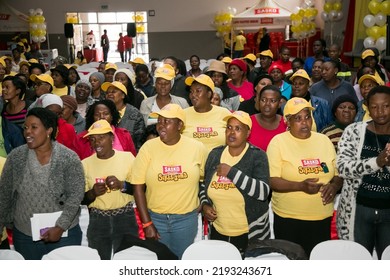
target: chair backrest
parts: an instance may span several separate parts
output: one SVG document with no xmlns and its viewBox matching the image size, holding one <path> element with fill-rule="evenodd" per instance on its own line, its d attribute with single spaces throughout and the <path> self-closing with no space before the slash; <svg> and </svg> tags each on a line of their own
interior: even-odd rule
<svg viewBox="0 0 390 280">
<path fill-rule="evenodd" d="M 201 240 L 190 245 L 184 252 L 182 256 L 182 260 L 242 260 L 241 254 L 237 248 L 229 242 L 217 240 Z"/>
<path fill-rule="evenodd" d="M 388 245 L 382 253 L 381 260 L 390 260 L 390 244 L 389 247 Z"/>
<path fill-rule="evenodd" d="M 373 260 L 372 256 L 366 248 L 360 244 L 352 241 L 346 240 L 329 240 L 320 243 L 315 246 L 311 252 L 310 256 L 310 260 Z"/>
<path fill-rule="evenodd" d="M 0 260 L 25 260 L 25 258 L 18 252 L 14 250 L 8 249 L 1 249 L 0 252 Z"/>
<path fill-rule="evenodd" d="M 97 250 L 89 247 L 79 245 L 81 246 L 73 245 L 75 246 L 66 246 L 55 249 L 50 252 L 42 257 L 42 260 L 99 260 L 101 259 L 99 255 Z"/>
<path fill-rule="evenodd" d="M 115 260 L 158 260 L 157 254 L 148 249 L 142 247 L 136 246 L 132 246 L 132 247 L 125 249 L 114 254 L 112 259 Z"/>
</svg>

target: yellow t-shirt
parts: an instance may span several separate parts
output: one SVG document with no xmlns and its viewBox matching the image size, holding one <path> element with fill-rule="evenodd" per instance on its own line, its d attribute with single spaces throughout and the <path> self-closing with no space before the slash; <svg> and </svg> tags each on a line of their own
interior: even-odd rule
<svg viewBox="0 0 390 280">
<path fill-rule="evenodd" d="M 207 192 L 217 213 L 217 218 L 213 223 L 213 225 L 218 232 L 227 236 L 238 236 L 248 232 L 249 230 L 245 208 L 245 203 L 244 198 L 240 191 L 236 187 L 235 185 L 229 178 L 221 176 L 217 176 L 215 171 Z M 233 166 L 240 161 L 247 150 L 249 146 L 247 143 L 246 147 L 240 155 L 235 157 L 230 155 L 227 146 L 222 153 L 220 162 Z"/>
<path fill-rule="evenodd" d="M 185 128 L 182 135 L 184 135 L 197 140 L 203 143 L 209 151 L 218 146 L 225 144 L 225 136 L 226 122 L 222 119 L 231 113 L 225 108 L 213 105 L 213 109 L 208 112 L 204 113 L 200 113 L 196 112 L 193 106 L 188 108 L 184 109 L 186 116 L 186 121 Z"/>
<path fill-rule="evenodd" d="M 86 192 L 93 188 L 93 186 L 98 178 L 104 179 L 109 176 L 115 176 L 119 179 L 117 180 L 131 182 L 131 172 L 133 167 L 134 159 L 133 154 L 129 152 L 115 151 L 115 155 L 108 159 L 99 159 L 95 153 L 93 155 L 83 160 L 82 162 L 84 169 L 86 180 L 86 185 L 85 190 Z M 125 194 L 119 190 L 117 191 L 111 191 L 97 197 L 95 201 L 88 206 L 102 210 L 111 210 L 123 207 L 134 200 L 133 196 Z"/>
<path fill-rule="evenodd" d="M 247 42 L 245 36 L 241 35 L 237 35 L 236 37 L 236 41 L 235 48 L 233 48 L 237 51 L 240 51 L 244 50 L 244 47 Z"/>
<path fill-rule="evenodd" d="M 364 113 L 363 117 L 363 121 L 366 121 L 364 122 L 371 120 L 372 120 L 372 119 L 368 110 L 368 107 L 364 104 L 362 104 L 362 107 L 365 113 Z"/>
<path fill-rule="evenodd" d="M 270 177 L 278 177 L 286 180 L 299 182 L 309 178 L 319 178 L 319 183 L 328 183 L 334 176 L 338 175 L 335 165 L 336 154 L 334 146 L 327 136 L 313 131 L 310 138 L 306 139 L 300 139 L 293 137 L 289 131 L 275 136 L 271 141 L 267 149 L 270 171 Z M 320 191 L 317 194 L 311 195 L 301 191 L 281 193 L 274 191 L 272 195 L 272 209 L 278 215 L 285 218 L 291 218 L 303 220 L 322 220 L 333 215 L 333 203 L 323 205 Z M 322 167 L 323 162 L 326 164 L 327 169 Z"/>
<path fill-rule="evenodd" d="M 68 94 L 68 87 L 66 86 L 62 88 L 58 88 L 54 86 L 52 92 L 52 93 L 57 95 L 58 96 L 63 96 Z"/>
<path fill-rule="evenodd" d="M 148 208 L 154 212 L 162 214 L 183 214 L 191 212 L 199 206 L 198 192 L 199 188 L 199 183 L 204 174 L 204 167 L 207 155 L 207 151 L 203 144 L 182 135 L 180 141 L 174 145 L 166 145 L 158 138 L 148 140 L 141 148 L 134 162 L 131 184 L 146 184 L 146 199 Z"/>
</svg>

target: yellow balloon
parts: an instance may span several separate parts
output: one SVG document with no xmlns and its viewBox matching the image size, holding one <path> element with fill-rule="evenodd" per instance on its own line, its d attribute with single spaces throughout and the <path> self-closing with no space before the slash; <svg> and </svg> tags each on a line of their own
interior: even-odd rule
<svg viewBox="0 0 390 280">
<path fill-rule="evenodd" d="M 300 9 L 298 13 L 299 16 L 304 17 L 305 15 L 305 10 L 304 9 Z"/>
<path fill-rule="evenodd" d="M 382 13 L 386 15 L 390 15 L 390 1 L 386 0 L 381 3 L 380 4 L 380 9 Z"/>
<path fill-rule="evenodd" d="M 381 10 L 381 4 L 380 4 L 377 2 L 373 0 L 371 0 L 368 5 L 368 8 L 371 13 L 375 15 Z"/>
<path fill-rule="evenodd" d="M 291 21 L 294 21 L 296 17 L 296 15 L 292 13 L 290 16 Z"/>
<path fill-rule="evenodd" d="M 381 38 L 381 32 L 380 27 L 376 26 L 372 26 L 374 27 L 371 27 L 371 37 L 373 37 L 376 41 L 380 36 Z"/>
<path fill-rule="evenodd" d="M 327 2 L 324 4 L 324 11 L 327 13 L 329 13 L 332 9 L 333 8 L 331 3 Z"/>
<path fill-rule="evenodd" d="M 342 6 L 341 2 L 335 2 L 333 5 L 333 10 L 337 11 L 341 11 L 342 10 Z"/>
<path fill-rule="evenodd" d="M 387 26 L 385 25 L 381 26 L 383 27 L 379 27 L 380 29 L 380 37 L 383 37 L 381 36 L 385 37 L 387 33 Z"/>
</svg>

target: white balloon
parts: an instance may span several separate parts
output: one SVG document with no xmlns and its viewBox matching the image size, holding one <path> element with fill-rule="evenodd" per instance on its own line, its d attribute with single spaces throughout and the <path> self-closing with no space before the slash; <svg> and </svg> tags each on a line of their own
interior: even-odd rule
<svg viewBox="0 0 390 280">
<path fill-rule="evenodd" d="M 36 30 L 34 29 L 38 29 L 38 24 L 34 23 L 33 23 L 30 25 L 31 29 Z"/>
<path fill-rule="evenodd" d="M 32 41 L 37 43 L 38 41 L 39 43 L 39 37 L 37 36 L 32 36 Z"/>
<path fill-rule="evenodd" d="M 344 12 L 340 11 L 338 13 L 337 11 L 336 21 L 341 21 L 343 18 L 343 13 Z"/>
<path fill-rule="evenodd" d="M 381 27 L 381 26 L 385 25 L 387 20 L 386 15 L 382 14 L 384 13 L 379 12 L 379 13 L 375 15 L 375 24 Z"/>
<path fill-rule="evenodd" d="M 35 10 L 36 15 L 43 15 L 43 10 L 40 8 L 39 8 Z"/>
<path fill-rule="evenodd" d="M 375 17 L 373 15 L 369 14 L 365 16 L 363 20 L 364 25 L 369 28 L 375 25 Z"/>
<path fill-rule="evenodd" d="M 375 44 L 375 46 L 380 52 L 386 49 L 386 37 L 381 37 L 379 38 L 378 38 Z"/>
<path fill-rule="evenodd" d="M 325 21 L 323 22 L 328 22 L 329 20 L 329 14 L 323 11 L 322 13 L 321 11 L 321 18 Z"/>
<path fill-rule="evenodd" d="M 43 43 L 44 42 L 46 41 L 46 37 L 44 36 L 40 36 L 39 38 L 39 42 Z"/>
<path fill-rule="evenodd" d="M 375 42 L 374 38 L 370 37 L 366 37 L 364 40 L 363 44 L 365 48 L 375 47 Z"/>
<path fill-rule="evenodd" d="M 29 15 L 32 16 L 36 15 L 36 11 L 33 9 L 29 9 Z"/>
<path fill-rule="evenodd" d="M 216 36 L 217 38 L 221 38 L 222 35 L 218 32 L 216 32 Z"/>
<path fill-rule="evenodd" d="M 330 21 L 336 21 L 337 19 L 337 11 L 333 10 L 331 12 L 330 10 L 329 17 Z"/>
<path fill-rule="evenodd" d="M 46 23 L 40 23 L 42 24 L 38 24 L 38 28 L 44 30 L 46 30 L 46 26 L 47 28 Z"/>
<path fill-rule="evenodd" d="M 236 8 L 232 8 L 232 13 L 234 16 L 237 12 L 237 9 Z"/>
</svg>

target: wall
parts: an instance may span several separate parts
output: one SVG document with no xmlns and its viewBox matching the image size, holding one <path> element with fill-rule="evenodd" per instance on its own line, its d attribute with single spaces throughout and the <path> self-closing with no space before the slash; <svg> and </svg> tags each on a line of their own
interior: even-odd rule
<svg viewBox="0 0 390 280">
<path fill-rule="evenodd" d="M 195 53 L 204 58 L 214 58 L 218 53 L 222 52 L 221 41 L 215 35 L 215 29 L 211 24 L 217 11 L 226 10 L 229 6 L 236 9 L 238 13 L 243 12 L 246 7 L 250 7 L 256 4 L 259 0 L 197 0 L 193 1 L 187 0 L 137 0 L 133 1 L 113 0 L 101 0 L 97 1 L 91 0 L 77 0 L 57 1 L 37 0 L 28 3 L 24 0 L 0 0 L 8 2 L 12 7 L 27 14 L 29 9 L 34 8 L 42 8 L 47 22 L 47 30 L 49 35 L 50 47 L 58 49 L 60 54 L 67 54 L 66 45 L 66 39 L 63 34 L 64 28 L 65 16 L 66 12 L 88 12 L 90 11 L 101 12 L 133 11 L 140 10 L 146 11 L 151 10 L 155 11 L 155 17 L 148 17 L 148 23 L 150 47 L 150 57 L 161 57 L 170 54 L 176 55 L 181 58 L 186 58 Z M 300 4 L 301 0 L 273 0 L 286 8 L 292 11 Z M 321 10 L 324 0 L 316 1 L 316 8 Z M 319 27 L 324 27 L 322 22 L 318 17 L 316 21 Z M 101 10 L 101 5 L 107 5 L 108 9 Z"/>
</svg>

